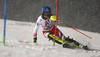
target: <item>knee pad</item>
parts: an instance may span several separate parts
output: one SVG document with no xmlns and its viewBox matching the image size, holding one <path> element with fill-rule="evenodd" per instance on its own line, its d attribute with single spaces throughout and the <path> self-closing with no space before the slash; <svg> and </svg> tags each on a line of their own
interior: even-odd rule
<svg viewBox="0 0 100 57">
<path fill-rule="evenodd" d="M 50 33 L 46 33 L 45 36 L 47 39 Z"/>
</svg>

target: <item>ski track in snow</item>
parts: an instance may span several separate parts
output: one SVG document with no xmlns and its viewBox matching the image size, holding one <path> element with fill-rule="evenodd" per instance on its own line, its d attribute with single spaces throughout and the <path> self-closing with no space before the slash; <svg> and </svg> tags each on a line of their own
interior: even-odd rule
<svg viewBox="0 0 100 57">
<path fill-rule="evenodd" d="M 6 31 L 7 29 L 6 36 L 6 42 L 5 47 L 2 43 L 3 33 L 3 21 L 4 20 L 0 19 L 0 26 L 1 24 L 0 29 L 0 57 L 56 57 L 54 56 L 61 57 L 100 57 L 100 51 L 88 51 L 80 49 L 72 49 L 64 48 L 60 45 L 56 44 L 54 47 L 52 41 L 48 41 L 48 39 L 44 38 L 44 37 L 41 31 L 41 27 L 39 30 L 40 34 L 39 32 L 38 36 L 39 34 L 38 39 L 38 45 L 34 45 L 33 43 L 20 43 L 17 41 L 21 40 L 28 41 L 32 41 L 32 35 L 35 24 L 34 23 L 26 22 L 22 22 L 7 20 L 7 24 Z M 67 31 L 71 37 L 78 37 L 73 39 L 75 39 L 82 43 L 83 44 L 87 44 L 88 42 L 91 46 L 91 48 L 95 48 L 100 49 L 100 41 L 97 40 L 100 40 L 99 35 L 100 37 L 100 34 L 99 33 L 94 33 L 85 31 L 81 31 L 86 33 L 93 37 L 93 39 L 91 40 L 87 38 L 82 35 L 81 35 L 74 31 L 68 28 L 64 27 L 57 26 L 63 31 L 61 32 L 65 32 L 63 33 L 67 34 L 65 30 L 70 30 L 68 31 Z M 82 38 L 80 40 L 80 37 L 84 37 Z M 71 33 L 69 32 L 72 31 Z M 83 42 L 86 41 L 85 43 Z M 95 34 L 95 36 L 93 35 Z M 95 39 L 96 38 L 98 39 Z"/>
</svg>

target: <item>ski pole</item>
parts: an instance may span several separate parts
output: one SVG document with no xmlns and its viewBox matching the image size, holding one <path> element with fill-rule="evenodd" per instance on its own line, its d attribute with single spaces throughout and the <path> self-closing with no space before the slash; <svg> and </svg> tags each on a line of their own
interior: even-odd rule
<svg viewBox="0 0 100 57">
<path fill-rule="evenodd" d="M 78 32 L 87 37 L 91 39 L 93 39 L 91 37 L 85 34 L 74 28 L 63 22 L 59 20 L 58 21 L 67 26 Z"/>
</svg>

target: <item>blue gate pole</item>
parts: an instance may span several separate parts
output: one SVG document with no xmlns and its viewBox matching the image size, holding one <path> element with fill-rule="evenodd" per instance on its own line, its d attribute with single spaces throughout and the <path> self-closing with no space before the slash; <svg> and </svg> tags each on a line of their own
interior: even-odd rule
<svg viewBox="0 0 100 57">
<path fill-rule="evenodd" d="M 5 44 L 5 40 L 6 28 L 6 18 L 7 6 L 7 0 L 5 0 L 5 4 L 4 13 L 4 27 L 3 38 L 3 44 Z"/>
</svg>

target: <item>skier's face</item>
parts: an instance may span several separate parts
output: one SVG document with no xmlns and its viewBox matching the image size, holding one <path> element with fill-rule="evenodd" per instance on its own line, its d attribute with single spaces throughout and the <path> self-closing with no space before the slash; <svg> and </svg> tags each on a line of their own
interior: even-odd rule
<svg viewBox="0 0 100 57">
<path fill-rule="evenodd" d="M 50 13 L 44 13 L 44 17 L 47 18 L 51 17 L 50 16 Z"/>
</svg>

